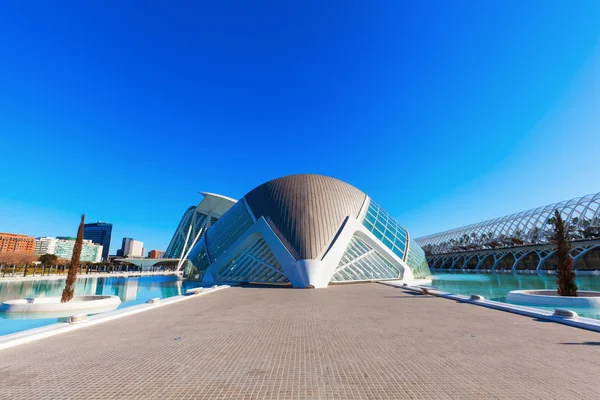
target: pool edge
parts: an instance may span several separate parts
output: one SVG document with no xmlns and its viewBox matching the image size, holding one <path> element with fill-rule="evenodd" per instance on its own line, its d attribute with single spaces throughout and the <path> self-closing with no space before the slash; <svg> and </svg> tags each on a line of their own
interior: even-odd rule
<svg viewBox="0 0 600 400">
<path fill-rule="evenodd" d="M 535 308 L 504 303 L 486 299 L 482 300 L 473 300 L 468 296 L 455 294 L 436 290 L 428 289 L 427 294 L 439 297 L 446 298 L 464 303 L 467 303 L 488 308 L 544 320 L 558 323 L 578 328 L 596 332 L 600 332 L 600 320 L 584 317 L 578 317 L 573 319 L 554 316 L 553 312 L 541 310 Z M 413 292 L 417 291 L 422 293 L 421 287 L 415 286 L 403 286 L 397 282 L 378 281 L 377 283 L 402 289 Z"/>
<path fill-rule="evenodd" d="M 0 336 L 0 351 L 12 347 L 68 332 L 132 315 L 151 310 L 164 306 L 218 291 L 225 289 L 231 286 L 225 285 L 214 288 L 209 288 L 194 295 L 181 295 L 162 299 L 157 303 L 150 304 L 146 303 L 120 309 L 106 313 L 94 315 L 82 322 L 74 323 L 59 322 L 35 328 Z"/>
</svg>

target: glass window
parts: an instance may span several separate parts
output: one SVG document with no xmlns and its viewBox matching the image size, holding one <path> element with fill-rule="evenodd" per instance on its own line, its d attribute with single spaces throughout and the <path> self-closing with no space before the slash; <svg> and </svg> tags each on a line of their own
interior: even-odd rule
<svg viewBox="0 0 600 400">
<path fill-rule="evenodd" d="M 247 211 L 242 199 L 240 200 L 208 230 L 207 235 L 208 252 L 213 262 L 222 254 L 254 223 Z"/>
<path fill-rule="evenodd" d="M 421 247 L 413 240 L 411 240 L 409 250 L 406 261 L 412 271 L 415 278 L 422 278 L 430 275 L 430 270 L 426 259 L 425 254 Z"/>
<path fill-rule="evenodd" d="M 377 237 L 387 247 L 402 259 L 405 259 L 407 235 L 406 230 L 402 227 L 386 212 L 376 203 L 371 199 L 363 224 L 363 225 Z"/>
</svg>

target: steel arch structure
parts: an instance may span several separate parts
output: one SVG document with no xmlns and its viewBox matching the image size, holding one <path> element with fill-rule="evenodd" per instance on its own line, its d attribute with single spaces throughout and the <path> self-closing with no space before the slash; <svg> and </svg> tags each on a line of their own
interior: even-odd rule
<svg viewBox="0 0 600 400">
<path fill-rule="evenodd" d="M 576 240 L 590 239 L 594 237 L 586 237 L 586 233 L 591 231 L 598 235 L 600 224 L 600 193 L 596 193 L 498 218 L 422 237 L 415 240 L 430 254 L 436 254 L 458 252 L 480 249 L 504 247 L 547 243 L 552 226 L 547 223 L 553 216 L 554 210 L 558 210 L 565 221 L 570 225 L 572 238 Z"/>
<path fill-rule="evenodd" d="M 462 271 L 518 272 L 535 271 L 553 271 L 557 263 L 555 258 L 556 250 L 554 246 L 546 244 L 537 246 L 525 246 L 495 250 L 482 250 L 459 253 L 438 254 L 427 257 L 431 270 L 435 272 Z M 600 240 L 578 242 L 573 245 L 570 254 L 573 259 L 573 266 L 577 272 L 590 271 L 596 275 L 600 274 Z"/>
</svg>

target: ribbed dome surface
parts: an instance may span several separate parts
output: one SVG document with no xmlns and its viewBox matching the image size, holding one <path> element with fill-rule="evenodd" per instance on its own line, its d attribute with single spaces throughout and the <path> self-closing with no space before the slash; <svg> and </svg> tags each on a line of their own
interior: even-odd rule
<svg viewBox="0 0 600 400">
<path fill-rule="evenodd" d="M 320 175 L 308 174 L 301 174 L 283 177 L 265 183 L 248 193 L 245 197 L 248 204 L 256 217 L 262 216 L 271 220 L 271 224 L 275 226 L 277 233 L 295 256 L 301 259 L 319 259 L 324 253 L 338 231 L 345 218 L 350 215 L 356 218 L 366 197 L 364 193 L 353 186 L 337 179 Z"/>
</svg>

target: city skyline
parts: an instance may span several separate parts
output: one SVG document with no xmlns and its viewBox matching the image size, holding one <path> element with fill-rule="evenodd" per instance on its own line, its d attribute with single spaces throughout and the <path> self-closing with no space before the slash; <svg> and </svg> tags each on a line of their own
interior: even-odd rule
<svg viewBox="0 0 600 400">
<path fill-rule="evenodd" d="M 0 66 L 0 87 L 5 94 L 0 113 L 6 164 L 20 167 L 4 175 L 0 199 L 0 230 L 34 236 L 74 236 L 81 212 L 88 221 L 105 220 L 114 224 L 111 254 L 122 237 L 143 238 L 147 249 L 165 249 L 184 211 L 202 200 L 197 191 L 208 191 L 238 199 L 261 182 L 296 173 L 316 173 L 338 178 L 368 192 L 417 237 L 596 192 L 600 178 L 595 159 L 599 144 L 600 70 L 600 5 L 591 3 L 539 7 L 534 4 L 438 5 L 435 12 L 422 5 L 390 4 L 384 13 L 376 5 L 308 4 L 300 13 L 284 5 L 240 6 L 235 15 L 223 5 L 174 7 L 112 7 L 108 5 L 40 5 L 33 14 L 25 4 L 9 4 L 0 17 L 0 46 L 9 62 Z M 361 163 L 347 163 L 347 154 L 354 154 Z M 84 157 L 82 168 L 75 167 L 74 157 Z M 52 177 L 39 171 L 55 170 Z"/>
</svg>

